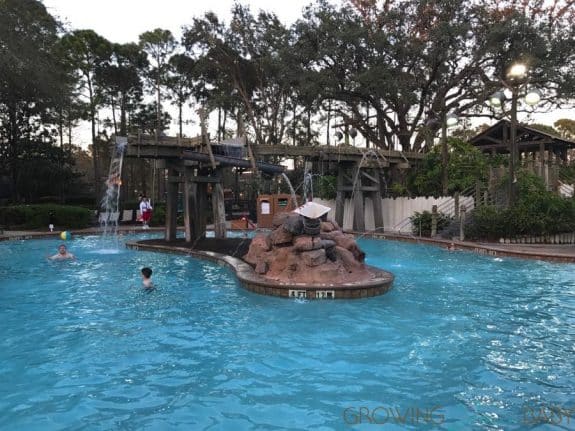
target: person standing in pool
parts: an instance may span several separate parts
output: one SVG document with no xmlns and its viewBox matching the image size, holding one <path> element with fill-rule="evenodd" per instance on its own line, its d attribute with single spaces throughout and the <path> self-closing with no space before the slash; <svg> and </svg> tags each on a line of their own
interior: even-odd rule
<svg viewBox="0 0 575 431">
<path fill-rule="evenodd" d="M 149 228 L 148 224 L 152 216 L 152 207 L 149 200 L 146 196 L 143 196 L 141 201 L 140 204 L 140 210 L 142 218 L 143 225 L 142 227 L 143 229 L 147 229 Z"/>
<path fill-rule="evenodd" d="M 62 244 L 58 247 L 58 253 L 54 255 L 49 257 L 49 259 L 54 260 L 65 260 L 69 259 L 71 260 L 75 259 L 75 256 L 67 251 L 67 249 L 66 245 Z"/>
</svg>

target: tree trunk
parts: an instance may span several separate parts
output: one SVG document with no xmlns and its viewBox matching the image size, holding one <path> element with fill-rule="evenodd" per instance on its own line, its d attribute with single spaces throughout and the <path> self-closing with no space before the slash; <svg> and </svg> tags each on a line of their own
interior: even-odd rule
<svg viewBox="0 0 575 431">
<path fill-rule="evenodd" d="M 127 128 L 126 113 L 125 100 L 125 96 L 126 95 L 122 94 L 120 100 L 120 135 L 123 136 L 127 136 Z"/>
<path fill-rule="evenodd" d="M 218 143 L 221 142 L 221 107 L 218 107 L 218 120 L 217 135 L 217 139 Z"/>
<path fill-rule="evenodd" d="M 114 134 L 117 135 L 118 133 L 118 131 L 116 119 L 116 105 L 115 100 L 112 96 L 112 116 L 113 122 Z"/>
<path fill-rule="evenodd" d="M 91 130 L 92 146 L 92 153 L 94 176 L 94 187 L 96 206 L 99 206 L 101 195 L 100 175 L 99 154 L 99 145 L 96 138 L 96 112 L 92 84 L 90 77 L 89 76 L 87 80 L 89 93 L 90 111 Z"/>
<path fill-rule="evenodd" d="M 181 101 L 179 102 L 178 103 L 178 114 L 179 132 L 179 136 L 182 137 L 183 135 L 183 126 L 182 111 L 182 107 L 183 103 Z"/>
</svg>

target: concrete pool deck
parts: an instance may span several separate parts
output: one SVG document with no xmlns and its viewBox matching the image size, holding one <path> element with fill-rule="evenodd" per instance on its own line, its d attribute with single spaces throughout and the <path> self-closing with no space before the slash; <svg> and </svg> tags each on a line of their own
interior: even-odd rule
<svg viewBox="0 0 575 431">
<path fill-rule="evenodd" d="M 482 255 L 511 257 L 567 263 L 575 263 L 575 245 L 571 244 L 508 244 L 465 241 L 449 240 L 436 238 L 418 237 L 411 235 L 405 235 L 394 233 L 368 233 L 350 232 L 359 237 L 392 240 L 433 245 L 446 248 L 453 242 L 456 250 L 462 250 L 471 251 Z"/>
<path fill-rule="evenodd" d="M 510 244 L 464 241 L 455 241 L 433 238 L 418 237 L 388 232 L 382 233 L 371 233 L 349 232 L 359 237 L 394 240 L 432 245 L 447 248 L 452 241 L 457 249 L 471 251 L 482 255 L 503 256 L 559 262 L 568 263 L 575 263 L 575 245 L 565 244 Z M 0 236 L 1 241 L 49 238 L 59 238 L 60 231 L 55 232 L 22 230 L 15 230 L 11 231 L 5 230 Z M 124 233 L 131 234 L 151 232 L 163 232 L 165 227 L 152 227 L 148 230 L 144 230 L 139 226 L 135 225 L 119 226 L 118 231 Z M 102 233 L 102 229 L 98 227 L 83 229 L 71 229 L 70 232 L 74 235 L 96 235 Z"/>
</svg>

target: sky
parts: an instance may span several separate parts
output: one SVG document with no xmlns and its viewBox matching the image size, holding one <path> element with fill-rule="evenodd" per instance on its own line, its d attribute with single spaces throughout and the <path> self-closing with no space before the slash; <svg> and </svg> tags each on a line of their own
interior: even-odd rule
<svg viewBox="0 0 575 431">
<path fill-rule="evenodd" d="M 190 0 L 42 0 L 49 13 L 61 20 L 69 30 L 84 29 L 92 29 L 113 43 L 137 42 L 141 33 L 158 28 L 169 29 L 178 40 L 182 33 L 182 26 L 190 24 L 193 17 L 200 17 L 210 10 L 225 20 L 229 20 L 231 9 L 235 2 L 231 0 L 212 0 L 208 1 Z M 247 0 L 240 3 L 248 5 L 254 13 L 261 9 L 274 12 L 285 25 L 291 24 L 301 16 L 303 9 L 313 0 Z M 88 123 L 82 123 L 76 129 L 73 135 L 74 141 L 86 148 L 90 142 L 90 129 Z M 192 137 L 200 133 L 196 113 L 189 109 L 184 114 L 185 119 L 191 119 L 195 124 L 184 126 L 184 134 Z M 170 112 L 172 117 L 171 134 L 177 134 L 177 112 L 175 108 L 165 104 L 164 109 Z M 209 121 L 212 125 L 217 121 L 213 114 Z M 107 115 L 104 111 L 102 118 Z"/>
<path fill-rule="evenodd" d="M 229 19 L 234 0 L 212 0 L 208 1 L 190 0 L 42 0 L 49 12 L 60 19 L 70 30 L 79 29 L 92 29 L 112 42 L 117 43 L 136 42 L 141 33 L 158 28 L 169 29 L 178 39 L 181 35 L 182 26 L 190 23 L 193 17 L 202 15 L 208 11 L 212 11 L 225 20 Z M 263 9 L 274 12 L 288 26 L 301 16 L 303 9 L 313 0 L 243 0 L 242 4 L 248 4 L 253 12 Z M 519 116 L 519 121 L 538 122 L 551 125 L 560 118 L 575 118 L 575 110 L 556 110 L 550 113 L 535 114 L 529 119 Z M 84 147 L 90 143 L 90 132 L 87 124 L 81 124 L 75 131 L 74 140 Z M 173 117 L 170 133 L 175 134 L 177 114 L 173 107 L 163 106 Z M 184 129 L 185 134 L 193 136 L 199 133 L 197 125 L 191 124 Z M 188 119 L 197 120 L 195 113 L 190 109 L 183 115 Z M 213 125 L 216 120 L 212 115 L 209 123 Z M 477 123 L 485 123 L 484 118 Z M 334 4 L 340 1 L 334 0 Z"/>
<path fill-rule="evenodd" d="M 42 0 L 50 13 L 60 18 L 64 23 L 68 23 L 72 29 L 92 29 L 115 43 L 137 42 L 139 34 L 159 27 L 169 29 L 177 36 L 181 36 L 181 27 L 191 22 L 192 18 L 196 16 L 201 16 L 208 11 L 213 11 L 219 16 L 225 19 L 229 18 L 234 1 L 230 0 L 213 0 L 207 1 L 190 0 Z M 250 0 L 241 3 L 248 4 L 253 12 L 262 9 L 275 12 L 284 23 L 291 24 L 300 16 L 303 9 L 312 0 Z"/>
</svg>

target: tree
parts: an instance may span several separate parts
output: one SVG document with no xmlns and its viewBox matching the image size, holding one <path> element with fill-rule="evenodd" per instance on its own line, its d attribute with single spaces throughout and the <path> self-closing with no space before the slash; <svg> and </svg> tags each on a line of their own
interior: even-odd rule
<svg viewBox="0 0 575 431">
<path fill-rule="evenodd" d="M 241 103 L 257 143 L 262 144 L 273 144 L 281 142 L 286 133 L 288 112 L 293 110 L 293 97 L 297 82 L 298 69 L 293 51 L 292 34 L 279 20 L 276 15 L 262 11 L 255 17 L 245 6 L 235 5 L 232 10 L 232 19 L 228 27 L 213 14 L 208 12 L 203 19 L 195 19 L 192 25 L 186 29 L 183 41 L 188 53 L 205 64 L 201 66 L 206 73 L 204 77 L 211 80 L 210 84 L 216 86 L 222 84 L 222 80 L 229 82 Z M 217 73 L 205 66 L 206 61 L 213 64 Z M 238 112 L 237 117 L 241 118 L 242 114 Z"/>
<path fill-rule="evenodd" d="M 57 126 L 62 118 L 61 114 L 69 100 L 73 97 L 72 86 L 74 79 L 60 49 L 59 40 L 60 25 L 46 10 L 43 4 L 35 0 L 2 0 L 0 6 L 0 175 L 5 174 L 9 176 L 13 185 L 13 200 L 37 198 L 37 193 L 32 193 L 25 185 L 26 181 L 39 180 L 52 187 L 52 194 L 61 194 L 62 181 L 47 182 L 36 175 L 38 171 L 31 168 L 41 163 L 42 158 L 51 163 L 51 171 L 59 178 L 69 169 L 71 162 L 60 149 L 54 147 L 58 135 Z"/>
<path fill-rule="evenodd" d="M 147 57 L 137 44 L 129 43 L 125 44 L 113 44 L 112 49 L 111 60 L 96 68 L 96 80 L 101 98 L 112 108 L 113 124 L 114 131 L 124 137 L 127 133 L 127 117 L 129 112 L 133 111 L 141 100 L 143 95 L 142 73 L 148 65 Z M 120 112 L 119 130 L 118 130 L 115 112 L 118 107 Z"/>
<path fill-rule="evenodd" d="M 449 138 L 448 143 L 450 154 L 448 168 L 449 178 L 448 189 L 448 193 L 461 192 L 475 185 L 477 181 L 483 180 L 487 177 L 489 162 L 488 158 L 472 145 L 458 138 Z M 417 196 L 439 196 L 443 195 L 443 191 L 441 173 L 441 156 L 439 147 L 434 147 L 425 157 L 417 168 L 410 173 L 409 184 L 409 190 Z"/>
<path fill-rule="evenodd" d="M 178 116 L 179 136 L 183 136 L 183 107 L 194 93 L 194 70 L 195 62 L 189 57 L 184 54 L 174 54 L 169 61 L 169 74 L 167 78 L 167 87 L 169 96 L 178 109 Z"/>
<path fill-rule="evenodd" d="M 92 30 L 77 30 L 64 36 L 62 43 L 67 52 L 70 63 L 73 65 L 80 75 L 79 85 L 81 90 L 87 98 L 88 108 L 88 115 L 91 126 L 91 132 L 93 167 L 94 171 L 96 200 L 98 203 L 101 196 L 101 179 L 100 154 L 101 150 L 96 131 L 96 120 L 98 109 L 102 102 L 95 77 L 98 69 L 106 66 L 110 61 L 110 57 L 112 53 L 112 46 L 110 42 Z"/>
<path fill-rule="evenodd" d="M 344 119 L 381 148 L 391 148 L 397 136 L 401 149 L 419 151 L 430 144 L 450 111 L 462 116 L 494 116 L 483 108 L 483 104 L 492 92 L 501 88 L 501 81 L 511 63 L 518 60 L 529 61 L 532 82 L 546 91 L 546 103 L 565 103 L 573 94 L 573 78 L 569 71 L 574 62 L 573 27 L 565 19 L 574 9 L 568 7 L 546 16 L 539 0 L 520 2 L 469 2 L 462 0 L 390 0 L 382 2 L 371 0 L 355 0 L 353 6 L 335 7 L 326 2 L 321 2 L 307 9 L 303 19 L 297 23 L 299 37 L 298 50 L 307 52 L 306 69 L 324 89 L 321 93 L 323 98 L 340 101 L 343 107 L 340 112 Z M 373 113 L 373 118 L 367 118 L 366 107 Z M 525 3 L 533 7 L 524 10 Z"/>
<path fill-rule="evenodd" d="M 158 28 L 154 30 L 146 32 L 140 35 L 139 40 L 141 49 L 147 54 L 150 61 L 151 68 L 147 72 L 147 77 L 150 83 L 155 88 L 156 96 L 156 130 L 155 135 L 159 136 L 161 129 L 161 124 L 162 120 L 161 115 L 162 111 L 161 98 L 161 88 L 167 84 L 167 80 L 169 68 L 168 60 L 175 49 L 177 45 L 171 31 Z"/>
<path fill-rule="evenodd" d="M 575 120 L 567 119 L 558 119 L 554 124 L 555 129 L 559 131 L 561 136 L 564 138 L 574 140 L 575 138 Z"/>
</svg>

